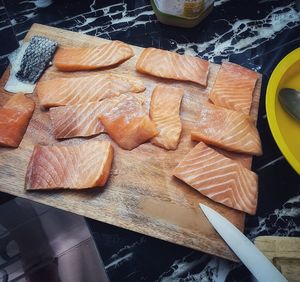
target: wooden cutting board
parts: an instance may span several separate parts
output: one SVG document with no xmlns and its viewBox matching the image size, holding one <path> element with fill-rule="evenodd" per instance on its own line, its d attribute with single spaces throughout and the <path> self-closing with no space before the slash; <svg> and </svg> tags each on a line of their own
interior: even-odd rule
<svg viewBox="0 0 300 282">
<path fill-rule="evenodd" d="M 299 281 L 300 277 L 300 238 L 287 237 L 269 236 L 260 236 L 255 239 L 255 244 L 264 254 L 281 272 L 289 282 L 294 282 Z"/>
<path fill-rule="evenodd" d="M 12 149 L 0 148 L 0 190 L 18 196 L 29 199 L 121 227 L 218 256 L 232 260 L 238 260 L 235 256 L 215 231 L 198 207 L 198 203 L 203 203 L 215 209 L 227 218 L 242 231 L 244 227 L 244 213 L 234 210 L 213 202 L 182 182 L 172 177 L 172 170 L 195 144 L 190 140 L 189 131 L 199 116 L 199 111 L 202 101 L 207 100 L 208 94 L 214 82 L 219 65 L 211 64 L 208 85 L 207 89 L 192 83 L 171 81 L 140 74 L 135 71 L 135 63 L 143 48 L 132 46 L 135 52 L 134 57 L 116 68 L 108 69 L 96 72 L 103 73 L 131 74 L 143 80 L 147 88 L 141 95 L 149 106 L 152 91 L 157 83 L 163 83 L 184 88 L 185 92 L 181 110 L 181 116 L 183 123 L 183 132 L 180 144 L 176 151 L 167 151 L 147 143 L 131 151 L 122 150 L 114 142 L 115 155 L 111 175 L 106 187 L 80 191 L 40 191 L 28 192 L 24 191 L 24 177 L 34 144 L 72 143 L 85 142 L 83 138 L 60 141 L 55 140 L 51 132 L 51 125 L 48 112 L 40 110 L 36 94 L 31 95 L 38 105 L 19 149 Z M 85 46 L 97 46 L 108 41 L 103 39 L 38 24 L 34 24 L 26 36 L 25 42 L 35 35 L 41 35 L 57 41 L 60 46 L 76 47 Z M 54 67 L 49 67 L 40 80 L 46 80 L 61 76 L 77 76 L 91 74 L 82 72 L 72 73 L 64 73 L 56 71 Z M 251 112 L 252 117 L 256 120 L 261 86 L 261 77 L 256 86 Z M 0 82 L 0 106 L 10 97 L 3 89 L 9 73 L 7 69 Z M 252 158 L 238 157 L 250 168 Z M 109 139 L 108 135 L 102 134 L 95 139 Z"/>
</svg>

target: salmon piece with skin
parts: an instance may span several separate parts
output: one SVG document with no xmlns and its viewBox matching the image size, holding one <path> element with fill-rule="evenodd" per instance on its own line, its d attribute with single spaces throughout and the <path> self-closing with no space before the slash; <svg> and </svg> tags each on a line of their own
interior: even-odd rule
<svg viewBox="0 0 300 282">
<path fill-rule="evenodd" d="M 25 133 L 35 108 L 35 104 L 33 100 L 27 97 L 23 94 L 19 93 L 12 96 L 0 110 L 0 146 L 8 147 L 17 148 L 21 142 Z"/>
<path fill-rule="evenodd" d="M 159 133 L 157 136 L 151 139 L 151 143 L 155 145 L 159 146 L 168 150 L 175 150 L 178 146 L 179 141 L 182 129 L 181 121 L 180 116 L 180 107 L 182 98 L 184 94 L 183 89 L 169 86 L 157 85 L 154 90 L 151 98 L 150 113 L 150 117 L 154 123 Z"/>
<path fill-rule="evenodd" d="M 260 138 L 257 130 L 251 117 L 240 112 L 230 110 L 207 103 L 203 103 L 203 107 L 202 107 L 199 120 L 194 128 L 191 132 L 191 139 L 195 141 L 202 141 L 208 144 L 230 151 L 255 155 L 261 155 L 262 151 Z"/>
<path fill-rule="evenodd" d="M 111 41 L 111 42 L 103 44 L 97 47 L 90 47 L 68 48 L 59 48 L 56 53 L 54 59 L 53 63 L 56 68 L 61 71 L 70 71 L 93 70 L 98 69 L 119 64 L 125 61 L 134 56 L 134 52 L 132 48 L 127 44 L 123 42 L 119 41 Z"/>
<path fill-rule="evenodd" d="M 113 104 L 112 108 L 108 111 L 102 112 L 99 116 L 99 118 L 109 136 L 121 147 L 124 149 L 131 150 L 152 138 L 158 134 L 158 132 L 154 124 L 144 110 L 142 104 L 140 100 L 133 96 L 128 94 L 123 94 L 119 96 L 109 99 Z"/>
<path fill-rule="evenodd" d="M 236 64 L 228 62 L 223 62 L 219 71 L 212 89 L 209 95 L 209 98 L 215 105 L 242 112 L 247 115 L 249 114 L 252 102 L 254 89 L 259 75 L 253 71 Z"/>
<path fill-rule="evenodd" d="M 182 55 L 172 52 L 154 48 L 146 48 L 141 54 L 137 62 L 136 67 L 137 71 L 159 77 L 173 79 L 183 81 L 191 81 L 206 87 L 209 69 L 209 62 L 200 58 L 188 55 Z"/>
<path fill-rule="evenodd" d="M 70 189 L 83 189 L 104 186 L 109 176 L 113 157 L 113 149 L 111 143 L 107 141 L 90 141 L 75 145 L 55 145 L 47 146 L 35 145 L 27 170 L 25 181 L 25 186 L 26 190 Z"/>
<path fill-rule="evenodd" d="M 72 78 L 60 78 L 44 81 L 38 83 L 36 89 L 40 104 L 45 108 L 58 106 L 73 105 L 91 102 L 96 102 L 101 100 L 119 95 L 123 93 L 132 92 L 137 93 L 145 90 L 145 86 L 141 80 L 128 76 L 109 74 L 99 74 L 95 75 Z"/>
<path fill-rule="evenodd" d="M 256 214 L 258 191 L 258 178 L 256 174 L 242 166 L 241 164 L 228 158 L 209 147 L 202 142 L 201 142 L 196 145 L 176 167 L 172 174 L 207 197 L 214 201 L 235 209 L 245 212 L 252 215 Z"/>
</svg>

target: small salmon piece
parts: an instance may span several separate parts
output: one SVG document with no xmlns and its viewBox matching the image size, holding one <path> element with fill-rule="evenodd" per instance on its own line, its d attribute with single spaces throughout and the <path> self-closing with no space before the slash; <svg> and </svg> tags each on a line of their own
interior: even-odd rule
<svg viewBox="0 0 300 282">
<path fill-rule="evenodd" d="M 221 148 L 230 151 L 255 155 L 261 155 L 262 151 L 260 138 L 257 130 L 251 117 L 242 113 L 215 106 L 209 103 L 204 103 L 200 115 L 200 119 L 195 128 L 191 133 L 191 139 L 195 141 L 201 141 Z"/>
<path fill-rule="evenodd" d="M 109 176 L 113 157 L 113 148 L 110 142 L 106 141 L 90 141 L 75 145 L 69 145 L 65 146 L 59 145 L 45 146 L 35 145 L 32 156 L 28 166 L 25 181 L 25 188 L 28 190 L 40 190 L 65 188 L 70 189 L 81 189 L 104 186 Z"/>
<path fill-rule="evenodd" d="M 119 41 L 111 41 L 111 42 L 103 44 L 98 47 L 81 48 L 59 48 L 56 53 L 54 59 L 54 65 L 58 70 L 63 71 L 72 71 L 89 70 L 93 70 L 114 65 L 119 64 L 125 61 L 134 56 L 134 52 L 132 48 L 127 44 L 123 42 Z"/>
<path fill-rule="evenodd" d="M 228 62 L 223 62 L 221 67 L 218 73 L 212 90 L 209 95 L 209 98 L 215 105 L 242 112 L 248 115 L 252 104 L 253 94 L 258 77 L 258 73 L 248 69 L 236 64 Z"/>
<path fill-rule="evenodd" d="M 0 110 L 0 146 L 10 147 L 17 148 L 21 142 L 26 131 L 28 125 L 33 113 L 35 106 L 34 101 L 27 97 L 23 94 L 19 93 L 11 97 L 7 102 Z"/>
<path fill-rule="evenodd" d="M 209 147 L 202 142 L 200 142 L 195 146 L 177 166 L 173 171 L 173 175 L 186 183 L 201 193 L 214 201 L 235 209 L 254 215 L 256 213 L 258 190 L 258 178 L 255 173 L 247 169 L 237 162 L 232 160 L 217 152 L 213 149 Z"/>
<path fill-rule="evenodd" d="M 112 74 L 99 74 L 95 75 L 72 78 L 60 78 L 39 82 L 36 89 L 41 106 L 45 108 L 58 106 L 73 105 L 91 102 L 96 102 L 111 97 L 117 96 L 123 93 L 130 92 L 138 93 L 144 91 L 145 87 L 142 81 L 129 76 L 116 75 Z"/>
<path fill-rule="evenodd" d="M 120 95 L 120 96 L 109 99 L 114 105 L 109 111 L 102 112 L 99 116 L 99 118 L 104 127 L 106 131 L 110 136 L 118 145 L 124 149 L 131 150 L 143 143 L 152 138 L 158 134 L 158 132 L 153 122 L 152 122 L 147 114 L 145 114 L 142 104 L 137 98 L 131 95 L 125 94 Z"/>
<path fill-rule="evenodd" d="M 173 79 L 183 81 L 191 81 L 199 84 L 206 87 L 209 69 L 209 62 L 200 58 L 187 55 L 182 55 L 172 52 L 154 48 L 146 48 L 141 54 L 137 62 L 136 67 L 137 71 L 159 77 Z"/>
<path fill-rule="evenodd" d="M 157 85 L 154 90 L 151 99 L 150 113 L 150 117 L 154 123 L 159 133 L 157 136 L 151 139 L 151 143 L 164 148 L 168 150 L 175 150 L 178 146 L 179 141 L 182 129 L 180 117 L 180 107 L 182 98 L 184 94 L 183 89 L 169 86 Z"/>
</svg>

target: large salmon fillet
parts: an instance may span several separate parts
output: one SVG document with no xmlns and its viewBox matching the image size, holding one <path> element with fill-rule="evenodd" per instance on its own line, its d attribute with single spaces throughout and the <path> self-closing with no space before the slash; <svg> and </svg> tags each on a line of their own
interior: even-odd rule
<svg viewBox="0 0 300 282">
<path fill-rule="evenodd" d="M 119 96 L 109 99 L 114 105 L 109 111 L 102 112 L 99 116 L 99 118 L 103 125 L 106 131 L 109 135 L 118 145 L 124 149 L 131 150 L 150 139 L 157 135 L 158 133 L 154 123 L 150 120 L 149 116 L 145 113 L 144 109 L 140 100 L 133 96 L 128 94 L 123 94 Z"/>
<path fill-rule="evenodd" d="M 199 84 L 206 87 L 209 69 L 209 62 L 205 60 L 201 59 L 197 57 L 186 55 L 182 55 L 172 52 L 154 48 L 146 48 L 141 54 L 137 62 L 136 67 L 137 71 L 159 77 L 173 79 L 183 81 L 191 81 Z"/>
<path fill-rule="evenodd" d="M 89 141 L 76 145 L 66 145 L 68 146 L 57 145 L 47 146 L 35 145 L 32 156 L 28 166 L 25 181 L 25 187 L 27 190 L 46 189 L 57 189 L 61 188 L 80 189 L 90 188 L 100 186 L 104 186 L 109 176 L 113 157 L 113 149 L 111 143 L 107 141 Z"/>
<path fill-rule="evenodd" d="M 234 152 L 258 155 L 262 155 L 261 141 L 257 130 L 251 117 L 240 112 L 230 110 L 208 103 L 204 103 L 201 111 L 199 120 L 194 130 L 191 131 L 191 138 L 195 141 L 200 141 Z"/>
<path fill-rule="evenodd" d="M 151 143 L 164 148 L 168 150 L 175 150 L 178 145 L 182 129 L 181 121 L 180 116 L 180 107 L 182 98 L 184 94 L 183 89 L 169 86 L 157 85 L 154 90 L 151 98 L 150 113 L 150 117 L 154 123 L 159 133 L 157 136 L 151 139 Z"/>
<path fill-rule="evenodd" d="M 20 93 L 21 94 L 16 94 L 9 99 L 6 103 L 0 110 L 0 146 L 10 147 L 17 148 L 21 142 L 26 131 L 28 125 L 33 113 L 35 107 L 35 103 L 31 99 Z"/>
<path fill-rule="evenodd" d="M 258 73 L 248 69 L 236 64 L 228 62 L 223 62 L 219 71 L 212 89 L 209 95 L 209 99 L 216 105 L 242 112 L 246 114 L 249 114 L 252 102 L 253 94 L 254 90 L 258 77 Z"/>
<path fill-rule="evenodd" d="M 46 108 L 57 106 L 72 105 L 90 102 L 95 102 L 110 97 L 117 96 L 123 93 L 129 92 L 133 92 L 137 93 L 145 90 L 145 87 L 142 81 L 129 76 L 116 75 L 112 74 L 98 74 L 96 75 L 72 78 L 58 78 L 46 81 L 39 82 L 36 89 L 39 100 L 41 105 Z"/>
<path fill-rule="evenodd" d="M 115 65 L 123 62 L 134 56 L 134 52 L 132 48 L 127 44 L 120 41 L 111 41 L 111 42 L 103 44 L 97 47 L 63 48 L 59 48 L 56 53 L 54 59 L 54 65 L 58 70 L 67 71 L 92 70 Z"/>
<path fill-rule="evenodd" d="M 237 162 L 232 160 L 217 152 L 213 149 L 209 147 L 202 142 L 201 142 L 195 146 L 177 166 L 173 171 L 173 175 L 180 179 L 204 195 L 217 202 L 232 208 L 246 212 L 252 215 L 256 213 L 258 189 L 258 179 L 255 173 L 247 169 Z"/>
</svg>

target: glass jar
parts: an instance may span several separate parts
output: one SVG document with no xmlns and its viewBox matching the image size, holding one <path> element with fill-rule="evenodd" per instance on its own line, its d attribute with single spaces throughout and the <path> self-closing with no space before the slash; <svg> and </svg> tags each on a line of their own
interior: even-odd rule
<svg viewBox="0 0 300 282">
<path fill-rule="evenodd" d="M 201 22 L 213 9 L 214 0 L 151 0 L 152 7 L 159 21 L 165 24 L 169 25 L 182 27 L 186 28 L 190 28 L 195 26 Z"/>
</svg>

